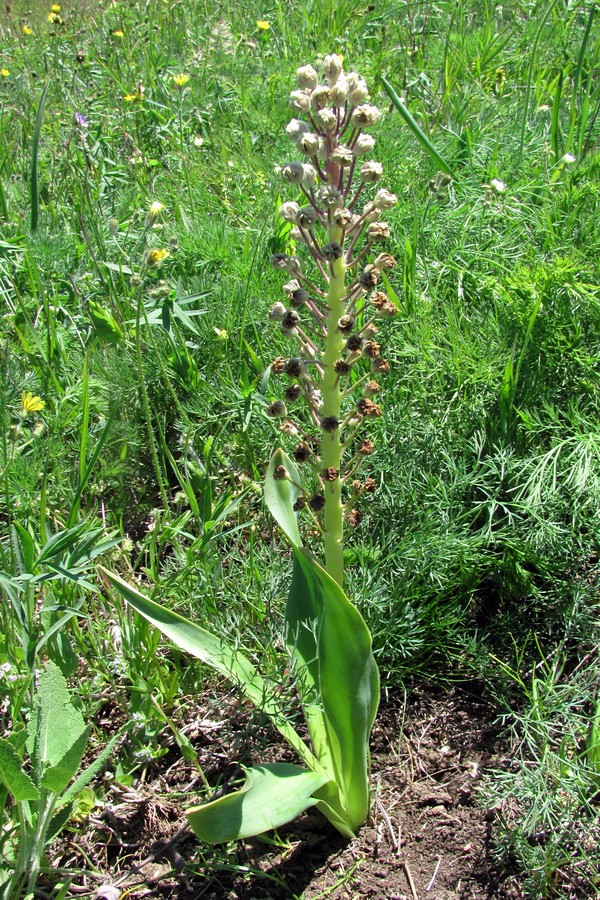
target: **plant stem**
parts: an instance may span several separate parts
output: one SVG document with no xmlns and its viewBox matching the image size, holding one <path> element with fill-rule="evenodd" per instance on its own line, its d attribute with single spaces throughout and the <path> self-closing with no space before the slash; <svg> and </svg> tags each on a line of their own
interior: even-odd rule
<svg viewBox="0 0 600 900">
<path fill-rule="evenodd" d="M 332 264 L 327 299 L 329 310 L 327 320 L 327 334 L 324 353 L 322 359 L 324 372 L 322 386 L 323 402 L 321 412 L 323 418 L 330 417 L 340 418 L 342 395 L 339 378 L 334 368 L 335 361 L 340 358 L 344 345 L 344 337 L 338 326 L 338 321 L 344 315 L 345 277 L 346 267 L 343 257 Z M 334 481 L 326 481 L 324 489 L 325 502 L 324 513 L 324 536 L 325 567 L 328 574 L 343 588 L 343 507 L 341 495 L 342 485 L 339 475 Z M 340 427 L 330 431 L 323 432 L 322 442 L 322 461 L 324 469 L 332 468 L 340 472 L 343 449 Z M 340 229 L 332 226 L 329 230 L 329 241 L 338 243 L 342 237 Z"/>
</svg>

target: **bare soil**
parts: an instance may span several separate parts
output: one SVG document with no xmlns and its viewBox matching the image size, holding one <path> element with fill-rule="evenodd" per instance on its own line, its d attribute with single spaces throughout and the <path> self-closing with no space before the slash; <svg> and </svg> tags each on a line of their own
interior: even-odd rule
<svg viewBox="0 0 600 900">
<path fill-rule="evenodd" d="M 279 832 L 274 840 L 252 839 L 227 848 L 207 848 L 198 843 L 187 827 L 183 809 L 201 797 L 202 784 L 197 768 L 183 760 L 177 747 L 146 769 L 131 789 L 112 782 L 105 786 L 105 803 L 74 832 L 65 833 L 53 850 L 53 866 L 87 871 L 73 880 L 70 896 L 89 896 L 117 900 L 120 896 L 215 900 L 301 897 L 306 900 L 324 897 L 387 900 L 494 898 L 505 900 L 524 897 L 517 874 L 500 869 L 493 858 L 494 811 L 482 806 L 479 787 L 486 768 L 505 765 L 509 749 L 494 722 L 497 713 L 476 686 L 445 691 L 428 687 L 409 693 L 388 694 L 383 701 L 372 739 L 373 808 L 370 818 L 353 841 L 342 839 L 319 813 L 309 812 Z M 212 784 L 239 776 L 239 761 L 291 758 L 276 736 L 229 697 L 212 697 L 187 731 L 207 779 Z"/>
</svg>

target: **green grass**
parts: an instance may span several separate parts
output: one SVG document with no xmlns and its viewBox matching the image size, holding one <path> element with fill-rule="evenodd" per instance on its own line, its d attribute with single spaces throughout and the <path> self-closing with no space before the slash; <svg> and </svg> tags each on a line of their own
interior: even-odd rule
<svg viewBox="0 0 600 900">
<path fill-rule="evenodd" d="M 280 668 L 278 621 L 287 584 L 279 547 L 262 506 L 260 483 L 278 434 L 264 412 L 276 389 L 264 372 L 287 345 L 266 323 L 267 310 L 280 296 L 280 280 L 267 263 L 280 238 L 277 198 L 291 199 L 274 168 L 294 157 L 284 131 L 296 67 L 335 50 L 366 77 L 384 116 L 375 136 L 387 187 L 400 197 L 389 217 L 398 267 L 389 277 L 401 312 L 382 333 L 392 367 L 384 386 L 385 415 L 372 428 L 377 448 L 367 471 L 379 485 L 348 545 L 349 590 L 369 623 L 384 681 L 391 686 L 432 675 L 482 676 L 507 708 L 506 723 L 514 732 L 515 770 L 489 776 L 489 791 L 500 799 L 518 778 L 513 811 L 503 819 L 498 852 L 516 855 L 530 897 L 563 896 L 575 864 L 582 891 L 594 892 L 595 864 L 577 822 L 589 812 L 593 782 L 584 746 L 597 694 L 597 551 L 600 534 L 600 277 L 599 33 L 594 3 L 410 3 L 313 2 L 221 5 L 153 0 L 149 4 L 63 5 L 60 24 L 47 21 L 49 9 L 15 3 L 0 18 L 0 205 L 0 564 L 2 593 L 0 659 L 19 677 L 6 683 L 5 726 L 27 719 L 32 669 L 48 655 L 72 675 L 79 664 L 85 709 L 92 715 L 107 684 L 124 715 L 138 714 L 142 725 L 116 765 L 130 777 L 141 758 L 159 754 L 174 703 L 202 682 L 143 626 L 92 589 L 66 554 L 63 575 L 42 581 L 22 623 L 23 574 L 51 575 L 39 552 L 50 536 L 80 522 L 97 546 L 96 527 L 122 541 L 109 551 L 111 566 L 149 578 L 159 595 L 202 623 L 223 629 L 273 674 Z M 455 176 L 449 186 L 434 182 L 439 166 L 388 99 L 384 77 Z M 24 390 L 43 398 L 45 409 L 27 416 L 19 412 Z M 158 266 L 147 265 L 151 249 L 170 251 Z M 165 206 L 153 223 L 146 216 L 155 199 Z M 32 541 L 31 560 L 24 559 L 23 530 Z M 179 89 L 172 76 L 184 73 L 190 81 Z M 77 609 L 57 626 L 63 608 Z M 101 649 L 114 648 L 118 666 Z"/>
</svg>

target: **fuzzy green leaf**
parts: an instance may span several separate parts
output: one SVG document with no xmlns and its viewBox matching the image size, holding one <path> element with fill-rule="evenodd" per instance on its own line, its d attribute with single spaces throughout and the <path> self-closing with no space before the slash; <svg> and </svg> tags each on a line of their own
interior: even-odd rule
<svg viewBox="0 0 600 900">
<path fill-rule="evenodd" d="M 39 799 L 39 792 L 32 780 L 21 768 L 21 759 L 9 740 L 0 738 L 0 781 L 12 795 L 17 802 Z"/>
<path fill-rule="evenodd" d="M 301 492 L 299 487 L 301 476 L 293 461 L 279 448 L 274 453 L 269 464 L 264 485 L 264 494 L 265 502 L 271 514 L 294 547 L 302 547 L 302 541 L 297 522 L 297 516 L 293 508 L 294 504 Z M 287 471 L 289 478 L 275 478 L 275 470 L 282 465 Z"/>
<path fill-rule="evenodd" d="M 199 838 L 210 843 L 220 843 L 249 837 L 281 826 L 294 819 L 305 810 L 316 803 L 313 793 L 327 782 L 327 777 L 286 762 L 256 766 L 246 770 L 246 780 L 244 786 L 239 790 L 198 807 L 191 808 L 186 814 L 191 827 Z"/>
<path fill-rule="evenodd" d="M 52 768 L 58 765 L 80 739 L 85 729 L 85 725 L 82 714 L 74 705 L 64 677 L 59 667 L 49 660 L 40 675 L 37 693 L 39 708 L 39 729 L 36 736 L 37 754 L 39 761 L 44 768 Z"/>
<path fill-rule="evenodd" d="M 91 726 L 87 726 L 55 766 L 46 768 L 41 779 L 41 787 L 59 794 L 64 790 L 78 770 L 88 741 Z"/>
</svg>

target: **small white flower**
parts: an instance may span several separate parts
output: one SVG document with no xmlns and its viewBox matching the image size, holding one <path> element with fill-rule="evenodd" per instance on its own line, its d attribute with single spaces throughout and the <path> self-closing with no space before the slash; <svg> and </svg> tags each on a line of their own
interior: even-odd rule
<svg viewBox="0 0 600 900">
<path fill-rule="evenodd" d="M 504 182 L 499 179 L 495 178 L 490 181 L 490 187 L 498 193 L 501 194 L 506 192 L 506 186 Z"/>
<path fill-rule="evenodd" d="M 310 92 L 297 90 L 292 92 L 290 95 L 290 105 L 295 112 L 308 112 L 311 108 L 311 96 Z"/>
<path fill-rule="evenodd" d="M 348 97 L 348 89 L 346 81 L 342 75 L 330 89 L 330 97 L 332 104 L 336 107 L 343 107 Z"/>
<path fill-rule="evenodd" d="M 306 122 L 293 118 L 286 127 L 286 135 L 292 140 L 297 141 L 302 134 L 310 131 L 310 127 Z"/>
<path fill-rule="evenodd" d="M 293 201 L 289 201 L 282 204 L 279 209 L 279 216 L 286 221 L 294 224 L 300 209 L 299 204 Z"/>
<path fill-rule="evenodd" d="M 268 317 L 270 321 L 279 322 L 283 321 L 286 315 L 287 310 L 284 304 L 280 302 L 277 302 L 270 308 Z"/>
<path fill-rule="evenodd" d="M 350 105 L 355 107 L 361 104 L 368 98 L 369 92 L 367 84 L 363 79 L 359 79 L 356 87 L 351 90 L 350 89 L 349 98 Z"/>
<path fill-rule="evenodd" d="M 303 163 L 302 166 L 302 183 L 306 188 L 310 189 L 314 186 L 316 182 L 317 174 L 316 169 L 309 163 Z"/>
<path fill-rule="evenodd" d="M 364 104 L 355 108 L 351 120 L 354 127 L 362 129 L 371 127 L 378 122 L 381 114 L 378 108 L 372 105 Z"/>
<path fill-rule="evenodd" d="M 296 72 L 298 83 L 303 90 L 313 90 L 317 87 L 318 81 L 318 75 L 312 65 L 304 65 L 306 66 L 299 67 Z"/>
<path fill-rule="evenodd" d="M 330 91 L 328 86 L 320 85 L 313 91 L 312 98 L 312 102 L 315 109 L 319 110 L 325 108 L 329 101 L 329 97 Z"/>
<path fill-rule="evenodd" d="M 324 131 L 331 131 L 335 129 L 337 125 L 337 117 L 331 109 L 327 108 L 324 108 L 317 111 L 314 117 L 318 124 L 322 127 Z"/>
<path fill-rule="evenodd" d="M 302 135 L 297 142 L 297 147 L 299 151 L 311 157 L 315 156 L 319 152 L 320 146 L 320 140 L 318 136 L 309 132 Z"/>
<path fill-rule="evenodd" d="M 370 134 L 360 134 L 355 143 L 353 149 L 354 155 L 357 157 L 363 156 L 371 152 L 375 145 L 375 140 Z"/>
<path fill-rule="evenodd" d="M 374 161 L 368 161 L 361 166 L 361 177 L 363 182 L 368 183 L 373 183 L 377 181 L 382 177 L 383 171 L 383 167 L 381 163 Z"/>
<path fill-rule="evenodd" d="M 295 162 L 288 163 L 283 166 L 281 170 L 282 177 L 288 182 L 294 184 L 298 184 L 302 183 L 305 176 L 303 164 L 299 161 L 293 161 Z"/>
<path fill-rule="evenodd" d="M 375 208 L 382 209 L 390 209 L 397 204 L 397 196 L 385 189 L 380 189 L 373 199 L 373 204 Z"/>
<path fill-rule="evenodd" d="M 565 164 L 571 164 L 575 162 L 575 156 L 570 153 L 565 153 L 562 158 L 561 161 Z"/>
<path fill-rule="evenodd" d="M 343 65 L 342 60 L 338 54 L 332 54 L 326 56 L 323 62 L 323 71 L 330 85 L 333 85 L 339 78 L 343 71 Z"/>
</svg>

